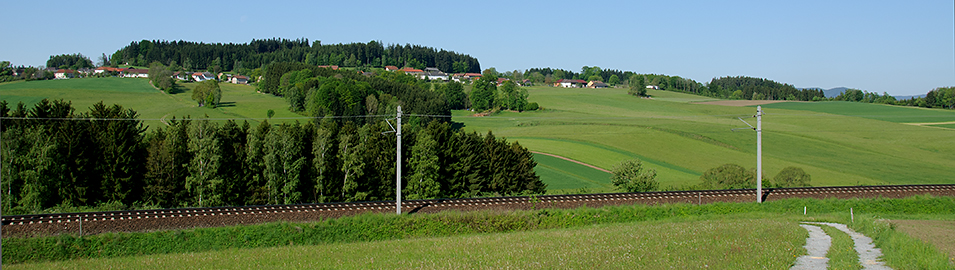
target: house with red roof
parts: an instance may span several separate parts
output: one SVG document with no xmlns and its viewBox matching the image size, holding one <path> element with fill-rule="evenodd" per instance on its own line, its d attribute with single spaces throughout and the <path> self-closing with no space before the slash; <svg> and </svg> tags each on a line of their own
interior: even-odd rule
<svg viewBox="0 0 955 270">
<path fill-rule="evenodd" d="M 497 83 L 498 86 L 504 85 L 502 84 L 506 81 L 508 81 L 511 79 L 505 78 L 498 78 Z"/>
<path fill-rule="evenodd" d="M 398 67 L 394 66 L 385 66 L 385 70 L 388 71 L 397 71 L 398 69 Z"/>
<path fill-rule="evenodd" d="M 148 70 L 146 69 L 135 69 L 129 68 L 131 69 L 125 69 L 122 73 L 122 77 L 129 78 L 148 78 Z"/>
<path fill-rule="evenodd" d="M 410 67 L 404 67 L 404 68 L 397 70 L 407 74 L 415 76 L 420 78 L 424 73 L 424 71 L 419 69 L 417 69 Z"/>
<path fill-rule="evenodd" d="M 230 82 L 234 84 L 248 84 L 248 77 L 240 75 L 239 76 L 235 76 L 230 79 Z"/>
<path fill-rule="evenodd" d="M 68 69 L 58 69 L 58 70 L 54 72 L 54 75 L 55 79 L 64 79 L 75 78 L 77 74 L 78 73 L 74 70 Z"/>
<path fill-rule="evenodd" d="M 575 88 L 579 88 L 586 85 L 587 83 L 588 82 L 581 80 L 567 79 L 563 79 L 558 81 L 557 81 L 554 86 L 556 87 Z"/>
<path fill-rule="evenodd" d="M 92 71 L 96 74 L 107 72 L 111 72 L 120 73 L 126 70 L 127 69 L 121 68 L 107 67 L 103 66 L 105 67 L 99 67 L 93 70 L 95 71 Z"/>
<path fill-rule="evenodd" d="M 463 80 L 468 80 L 468 81 L 481 78 L 483 74 L 477 73 L 457 73 L 452 75 L 452 80 L 459 82 Z"/>
<path fill-rule="evenodd" d="M 192 74 L 194 81 L 198 82 L 215 79 L 215 75 L 209 72 L 197 72 Z"/>
</svg>

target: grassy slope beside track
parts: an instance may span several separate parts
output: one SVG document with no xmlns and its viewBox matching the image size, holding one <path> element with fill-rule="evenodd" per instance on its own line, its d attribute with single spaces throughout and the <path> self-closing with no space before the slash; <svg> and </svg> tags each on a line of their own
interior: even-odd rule
<svg viewBox="0 0 955 270">
<path fill-rule="evenodd" d="M 275 223 L 243 226 L 140 233 L 114 233 L 80 237 L 68 235 L 37 238 L 9 238 L 4 241 L 4 262 L 17 269 L 79 268 L 83 269 L 116 268 L 258 268 L 262 266 L 288 268 L 364 268 L 381 265 L 385 268 L 455 268 L 512 266 L 518 268 L 572 268 L 597 265 L 665 268 L 705 267 L 702 263 L 721 269 L 742 267 L 784 269 L 806 252 L 800 248 L 805 242 L 806 231 L 797 226 L 799 221 L 825 221 L 843 223 L 875 239 L 875 244 L 882 249 L 887 263 L 897 269 L 944 269 L 950 267 L 947 256 L 931 245 L 897 232 L 882 219 L 928 219 L 951 220 L 955 217 L 955 201 L 950 197 L 916 196 L 902 199 L 791 199 L 761 203 L 735 203 L 610 206 L 601 208 L 551 209 L 512 211 L 449 212 L 409 215 L 371 214 L 305 223 Z M 850 221 L 849 208 L 855 209 L 855 222 Z M 803 206 L 810 214 L 803 216 Z M 742 263 L 753 258 L 753 263 Z"/>
<path fill-rule="evenodd" d="M 22 102 L 30 108 L 42 99 L 61 99 L 71 101 L 77 112 L 87 112 L 89 107 L 100 101 L 107 105 L 118 104 L 138 112 L 145 125 L 152 126 L 162 125 L 160 119 L 181 118 L 188 115 L 193 119 L 205 117 L 207 115 L 211 118 L 250 118 L 250 124 L 255 124 L 265 117 L 268 109 L 275 110 L 275 121 L 295 121 L 280 119 L 301 116 L 289 111 L 287 104 L 282 98 L 255 92 L 254 87 L 227 83 L 220 84 L 223 93 L 221 102 L 223 106 L 215 109 L 197 107 L 195 102 L 191 99 L 191 89 L 196 85 L 192 83 L 181 83 L 183 91 L 175 94 L 165 94 L 149 85 L 147 79 L 127 78 L 85 78 L 79 79 L 0 83 L 0 100 L 5 100 L 14 108 L 18 102 Z"/>
<path fill-rule="evenodd" d="M 488 117 L 469 117 L 469 111 L 455 111 L 455 121 L 462 122 L 467 130 L 482 132 L 493 131 L 495 135 L 517 141 L 534 151 L 556 154 L 608 169 L 625 158 L 640 158 L 657 170 L 662 187 L 697 184 L 701 172 L 725 163 L 735 163 L 748 168 L 755 168 L 756 136 L 752 131 L 744 130 L 733 133 L 732 128 L 747 127 L 736 118 L 742 117 L 755 126 L 755 108 L 696 104 L 690 102 L 713 100 L 708 98 L 664 91 L 650 91 L 654 99 L 643 99 L 627 95 L 625 89 L 571 89 L 547 87 L 529 87 L 530 101 L 539 103 L 545 110 L 529 112 L 504 112 Z M 955 183 L 950 174 L 955 165 L 955 137 L 955 131 L 937 127 L 905 125 L 906 121 L 927 122 L 955 121 L 955 112 L 846 102 L 823 103 L 778 103 L 764 106 L 767 115 L 763 119 L 763 161 L 764 177 L 771 178 L 782 169 L 789 166 L 801 167 L 812 175 L 814 186 L 888 184 Z"/>
<path fill-rule="evenodd" d="M 39 264 L 13 265 L 13 269 L 47 269 L 66 268 L 97 269 L 101 268 L 178 269 L 184 266 L 220 269 L 265 269 L 275 267 L 301 269 L 483 269 L 487 268 L 548 269 L 554 268 L 567 269 L 609 268 L 618 269 L 709 268 L 718 269 L 787 269 L 795 257 L 804 253 L 803 245 L 806 232 L 792 220 L 756 219 L 732 219 L 665 222 L 657 221 L 598 225 L 572 229 L 557 229 L 525 232 L 485 234 L 310 246 L 293 246 L 251 249 L 229 249 L 223 251 L 56 262 Z"/>
</svg>

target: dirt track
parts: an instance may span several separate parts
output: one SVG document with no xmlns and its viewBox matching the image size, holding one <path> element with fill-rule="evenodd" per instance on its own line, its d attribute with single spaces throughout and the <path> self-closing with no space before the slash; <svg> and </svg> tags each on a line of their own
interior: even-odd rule
<svg viewBox="0 0 955 270">
<path fill-rule="evenodd" d="M 554 157 L 559 158 L 565 160 L 583 165 L 597 170 L 609 173 L 613 173 L 611 171 L 586 163 L 561 156 L 553 154 L 546 153 L 534 151 L 529 151 L 532 153 L 545 155 Z"/>
</svg>

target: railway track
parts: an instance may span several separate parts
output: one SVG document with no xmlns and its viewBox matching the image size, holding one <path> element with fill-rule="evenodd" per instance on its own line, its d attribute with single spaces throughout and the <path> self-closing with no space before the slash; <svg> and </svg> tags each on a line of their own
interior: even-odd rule
<svg viewBox="0 0 955 270">
<path fill-rule="evenodd" d="M 228 207 L 167 209 L 50 214 L 7 216 L 1 217 L 3 237 L 22 237 L 63 234 L 76 234 L 83 235 L 113 232 L 149 231 L 252 224 L 277 221 L 312 221 L 364 213 L 395 213 L 395 201 L 366 202 Z M 755 201 L 755 189 L 739 190 L 674 191 L 662 192 L 561 195 L 420 200 L 402 201 L 402 213 L 431 213 L 450 210 L 466 211 L 483 210 L 509 210 L 551 208 L 572 208 L 584 206 L 597 207 L 609 205 L 685 203 L 700 204 L 719 202 L 746 202 Z M 788 188 L 764 189 L 763 199 L 768 201 L 792 198 L 867 198 L 875 197 L 898 198 L 926 194 L 937 196 L 955 196 L 955 185 L 902 185 L 898 186 L 867 186 Z"/>
</svg>

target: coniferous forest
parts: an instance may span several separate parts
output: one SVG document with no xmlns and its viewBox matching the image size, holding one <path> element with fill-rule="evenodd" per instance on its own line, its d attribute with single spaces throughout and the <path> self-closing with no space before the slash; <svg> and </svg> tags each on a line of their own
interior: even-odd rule
<svg viewBox="0 0 955 270">
<path fill-rule="evenodd" d="M 547 189 L 535 173 L 533 155 L 524 147 L 489 134 L 466 133 L 451 127 L 449 94 L 419 88 L 420 82 L 410 75 L 387 72 L 375 76 L 347 70 L 337 70 L 299 63 L 271 63 L 257 86 L 259 91 L 284 97 L 292 110 L 311 117 L 303 123 L 273 125 L 266 121 L 256 124 L 200 119 L 174 119 L 165 126 L 145 128 L 134 110 L 117 105 L 96 104 L 87 112 L 77 112 L 70 102 L 61 100 L 43 100 L 31 108 L 0 102 L 0 116 L 5 118 L 2 123 L 3 205 L 11 213 L 33 213 L 53 207 L 67 208 L 108 204 L 126 207 L 176 207 L 279 204 L 350 201 L 392 200 L 395 195 L 396 138 L 387 119 L 393 119 L 400 105 L 404 114 L 402 143 L 403 191 L 406 199 L 419 199 L 492 195 L 541 194 Z"/>
<path fill-rule="evenodd" d="M 129 207 L 167 207 L 284 204 L 348 201 L 393 200 L 395 195 L 396 138 L 384 118 L 366 118 L 362 121 L 352 121 L 347 118 L 321 118 L 303 123 L 273 125 L 266 121 L 256 125 L 229 120 L 223 123 L 201 119 L 182 119 L 170 121 L 169 125 L 146 131 L 134 110 L 115 105 L 96 104 L 87 112 L 76 112 L 69 102 L 43 100 L 30 109 L 21 104 L 10 109 L 5 101 L 0 104 L 0 116 L 7 117 L 2 126 L 3 176 L 3 204 L 6 214 L 31 213 L 55 206 L 68 207 L 119 204 Z M 545 187 L 533 170 L 536 164 L 531 153 L 524 147 L 493 136 L 454 130 L 448 122 L 410 117 L 403 125 L 402 148 L 403 192 L 407 199 L 544 193 Z"/>
<path fill-rule="evenodd" d="M 317 41 L 310 44 L 307 38 L 294 40 L 274 39 L 253 40 L 246 44 L 223 43 L 209 43 L 182 41 L 145 40 L 132 42 L 127 46 L 116 51 L 108 61 L 114 65 L 126 63 L 131 65 L 146 66 L 153 62 L 159 62 L 168 66 L 178 66 L 188 70 L 235 71 L 241 72 L 245 69 L 255 69 L 274 62 L 294 62 L 312 65 L 333 65 L 347 67 L 362 67 L 407 66 L 422 69 L 426 67 L 435 67 L 446 72 L 481 72 L 481 66 L 476 58 L 464 54 L 417 45 L 385 45 L 377 41 L 365 43 L 333 44 L 327 45 Z"/>
</svg>

